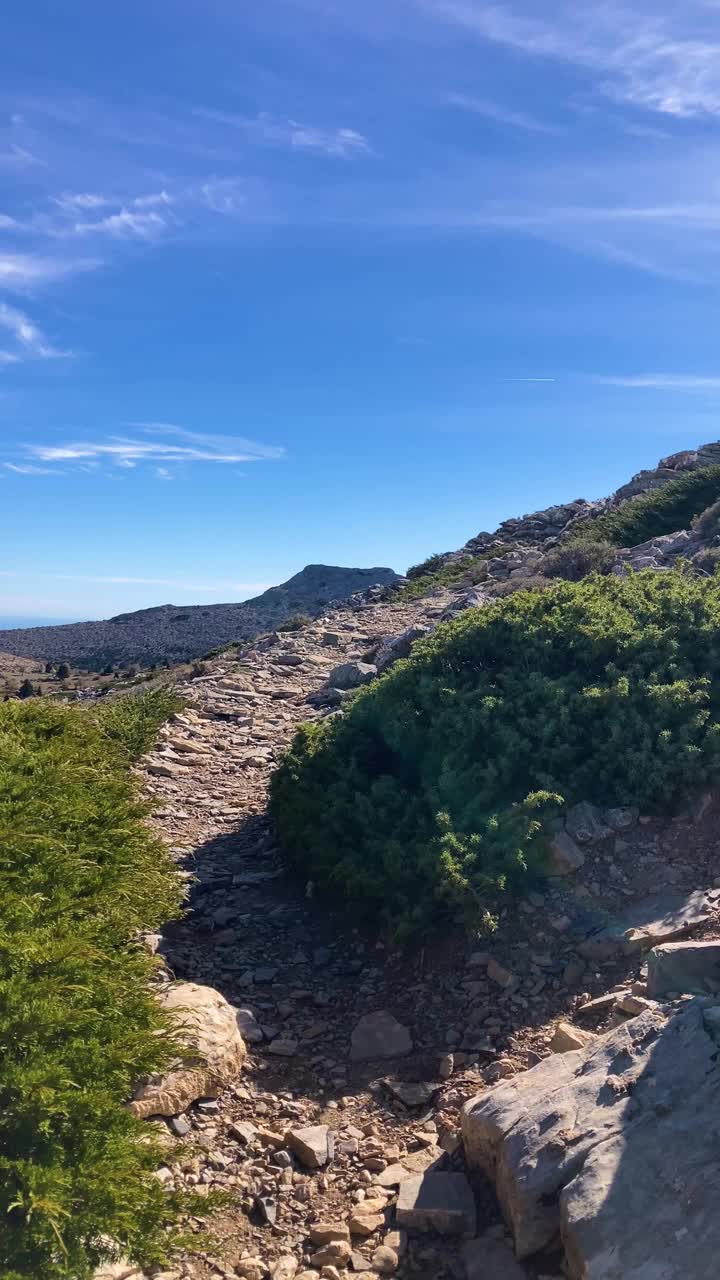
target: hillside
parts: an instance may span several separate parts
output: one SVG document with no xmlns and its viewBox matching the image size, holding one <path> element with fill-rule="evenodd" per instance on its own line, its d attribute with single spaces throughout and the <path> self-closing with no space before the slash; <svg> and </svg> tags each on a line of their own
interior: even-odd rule
<svg viewBox="0 0 720 1280">
<path fill-rule="evenodd" d="M 179 661 L 201 657 L 216 647 L 240 640 L 246 640 L 278 626 L 297 615 L 314 615 L 331 601 L 339 601 L 375 585 L 387 585 L 398 576 L 390 568 L 348 568 L 311 564 L 288 580 L 245 602 L 189 606 L 166 605 L 118 615 L 108 620 L 0 631 L 0 652 L 54 662 L 64 661 L 94 669 L 109 663 Z"/>
</svg>

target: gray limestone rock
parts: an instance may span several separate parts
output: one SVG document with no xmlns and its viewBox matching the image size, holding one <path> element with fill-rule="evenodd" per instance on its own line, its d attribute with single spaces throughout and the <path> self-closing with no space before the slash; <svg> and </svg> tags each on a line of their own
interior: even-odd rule
<svg viewBox="0 0 720 1280">
<path fill-rule="evenodd" d="M 586 1049 L 555 1056 L 465 1105 L 462 1126 L 469 1166 L 482 1169 L 493 1180 L 504 1215 L 513 1232 L 517 1256 L 524 1259 L 562 1238 L 569 1280 L 709 1280 L 717 1274 L 720 1222 L 716 1209 L 720 1180 L 717 1152 L 720 1130 L 720 1074 L 715 1036 L 718 1008 L 703 1000 L 692 1000 L 666 1020 L 660 1010 L 649 1010 L 599 1039 Z"/>
<path fill-rule="evenodd" d="M 407 1179 L 400 1184 L 396 1214 L 398 1225 L 420 1232 L 433 1231 L 446 1235 L 473 1236 L 476 1228 L 476 1210 L 474 1198 L 469 1182 L 463 1173 L 445 1172 L 431 1172 Z"/>
<path fill-rule="evenodd" d="M 386 1010 L 380 1010 L 366 1015 L 359 1020 L 352 1034 L 350 1056 L 352 1061 L 358 1061 L 379 1058 L 392 1058 L 404 1056 L 412 1050 L 412 1040 L 408 1029 L 401 1024 Z"/>
<path fill-rule="evenodd" d="M 648 954 L 648 993 L 652 998 L 660 999 L 671 992 L 704 995 L 720 993 L 720 942 L 715 941 L 701 942 L 668 943 L 655 948 Z"/>
</svg>

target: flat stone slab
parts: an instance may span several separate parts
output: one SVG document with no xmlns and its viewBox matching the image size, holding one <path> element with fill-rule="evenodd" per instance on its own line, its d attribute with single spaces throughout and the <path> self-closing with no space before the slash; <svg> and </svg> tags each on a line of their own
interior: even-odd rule
<svg viewBox="0 0 720 1280">
<path fill-rule="evenodd" d="M 360 1019 L 352 1033 L 350 1055 L 351 1061 L 401 1057 L 411 1052 L 413 1045 L 409 1030 L 401 1024 L 386 1009 L 366 1014 Z"/>
<path fill-rule="evenodd" d="M 419 1232 L 434 1231 L 445 1235 L 474 1236 L 476 1228 L 476 1209 L 474 1197 L 469 1182 L 463 1173 L 449 1172 L 431 1172 L 408 1178 L 400 1184 L 396 1213 L 397 1225 Z"/>
<path fill-rule="evenodd" d="M 700 890 L 688 894 L 666 891 L 659 892 L 628 906 L 622 914 L 590 931 L 578 947 L 580 954 L 589 959 L 604 960 L 618 954 L 631 954 L 647 950 L 656 945 L 682 937 L 691 929 L 706 922 L 710 917 L 710 909 L 706 891 Z"/>
<path fill-rule="evenodd" d="M 333 1139 L 328 1127 L 324 1125 L 318 1125 L 288 1130 L 286 1137 L 287 1145 L 306 1168 L 321 1168 L 333 1157 Z"/>
<path fill-rule="evenodd" d="M 648 957 L 648 993 L 653 998 L 662 998 L 672 992 L 697 995 L 710 995 L 720 992 L 720 941 L 703 942 L 685 942 L 665 944 L 651 950 Z"/>
<path fill-rule="evenodd" d="M 513 1233 L 517 1258 L 524 1259 L 561 1239 L 569 1280 L 715 1280 L 720 1252 L 720 1161 L 718 1157 L 720 1126 L 720 1005 L 715 999 L 694 999 L 666 1018 L 660 1009 L 649 1010 L 602 1037 L 586 1049 L 554 1056 L 466 1104 L 461 1121 L 469 1165 L 484 1170 L 494 1183 L 502 1211 Z"/>
</svg>

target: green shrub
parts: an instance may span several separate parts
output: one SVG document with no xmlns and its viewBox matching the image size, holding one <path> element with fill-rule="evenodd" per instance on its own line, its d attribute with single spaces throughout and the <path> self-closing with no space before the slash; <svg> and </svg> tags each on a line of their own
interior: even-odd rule
<svg viewBox="0 0 720 1280">
<path fill-rule="evenodd" d="M 272 782 L 272 808 L 281 844 L 295 863 L 320 886 L 346 896 L 353 908 L 401 933 L 443 922 L 449 910 L 477 917 L 495 909 L 502 890 L 520 884 L 524 868 L 544 851 L 539 820 L 563 800 L 670 810 L 689 790 L 720 776 L 720 581 L 675 573 L 645 572 L 626 578 L 592 576 L 579 583 L 555 582 L 540 593 L 522 591 L 481 610 L 471 610 L 415 646 L 411 657 L 359 693 L 345 714 L 301 728 Z"/>
<path fill-rule="evenodd" d="M 436 572 L 443 567 L 444 557 L 443 553 L 433 553 L 422 562 L 408 568 L 405 576 L 410 579 L 420 578 Z"/>
<path fill-rule="evenodd" d="M 105 734 L 122 746 L 131 758 L 138 758 L 153 747 L 158 731 L 171 715 L 182 709 L 183 701 L 171 685 L 163 685 L 141 692 L 121 694 L 104 703 L 97 713 Z"/>
<path fill-rule="evenodd" d="M 310 624 L 312 620 L 309 615 L 299 613 L 290 616 L 278 626 L 277 631 L 286 632 L 300 631 Z"/>
<path fill-rule="evenodd" d="M 542 573 L 547 578 L 563 578 L 570 581 L 578 581 L 594 572 L 605 574 L 611 572 L 615 561 L 615 547 L 608 541 L 587 542 L 578 540 L 569 540 L 547 554 L 542 564 Z"/>
<path fill-rule="evenodd" d="M 720 500 L 713 503 L 693 519 L 692 524 L 693 532 L 704 539 L 709 539 L 717 536 L 720 532 Z"/>
<path fill-rule="evenodd" d="M 167 1194 L 153 1172 L 161 1159 L 145 1128 L 123 1106 L 138 1075 L 166 1065 L 172 1042 L 157 1034 L 165 1025 L 147 986 L 154 962 L 133 938 L 176 914 L 179 905 L 178 882 L 166 847 L 146 826 L 146 810 L 128 766 L 128 748 L 115 722 L 108 736 L 99 717 L 83 708 L 42 701 L 0 705 L 0 1242 L 0 1275 L 7 1280 L 87 1280 L 100 1260 L 116 1250 L 150 1266 L 166 1253 L 166 1227 L 178 1210 L 177 1199 Z M 130 737 L 135 746 L 141 735 L 137 718 Z"/>
<path fill-rule="evenodd" d="M 471 586 L 486 577 L 486 560 L 505 556 L 515 548 L 509 545 L 501 545 L 474 556 L 468 556 L 443 564 L 438 568 L 425 568 L 435 562 L 442 562 L 443 556 L 432 556 L 422 565 L 416 567 L 417 572 L 408 572 L 407 576 L 410 580 L 400 586 L 395 593 L 396 599 L 414 599 L 424 596 L 437 587 L 450 587 Z"/>
<path fill-rule="evenodd" d="M 609 542 L 617 546 L 632 547 L 656 537 L 688 528 L 694 518 L 717 500 L 720 495 L 720 465 L 714 465 L 687 472 L 659 488 L 625 501 L 617 508 L 596 519 L 583 524 L 578 533 L 578 538 Z"/>
</svg>

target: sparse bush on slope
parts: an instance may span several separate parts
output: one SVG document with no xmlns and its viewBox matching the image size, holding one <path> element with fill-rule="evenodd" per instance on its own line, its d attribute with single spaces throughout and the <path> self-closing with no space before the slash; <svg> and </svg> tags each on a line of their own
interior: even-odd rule
<svg viewBox="0 0 720 1280">
<path fill-rule="evenodd" d="M 646 572 L 626 578 L 592 576 L 577 584 L 559 581 L 542 593 L 520 592 L 483 610 L 472 610 L 416 646 L 411 657 L 359 693 L 345 716 L 302 727 L 272 782 L 272 807 L 281 843 L 291 858 L 314 882 L 346 897 L 354 909 L 402 934 L 461 912 L 474 922 L 496 907 L 501 891 L 519 883 L 528 861 L 542 852 L 541 820 L 561 795 L 569 804 L 584 799 L 610 805 L 638 804 L 645 809 L 671 809 L 688 791 L 720 775 L 720 578 L 702 579 L 675 573 Z"/>
<path fill-rule="evenodd" d="M 101 717 L 81 708 L 42 701 L 0 704 L 0 1194 L 0 1274 L 4 1280 L 87 1280 L 112 1240 L 129 1256 L 151 1263 L 162 1258 L 165 1225 L 176 1209 L 152 1171 L 160 1161 L 143 1128 L 123 1107 L 138 1074 L 157 1069 L 167 1061 L 170 1043 L 156 1033 L 164 1024 L 147 987 L 153 961 L 132 940 L 140 929 L 154 928 L 178 910 L 178 884 L 167 850 L 145 825 L 145 809 L 129 769 L 130 756 L 144 739 L 141 709 L 147 715 L 146 732 L 155 733 L 161 699 L 135 702 L 128 740 L 120 732 L 118 703 L 110 716 L 113 738 L 102 729 Z"/>
<path fill-rule="evenodd" d="M 688 528 L 692 520 L 720 498 L 720 465 L 712 465 L 698 470 L 686 472 L 659 488 L 630 499 L 604 515 L 580 526 L 577 536 L 581 540 L 607 541 L 617 546 L 632 547 L 659 536 Z"/>
</svg>

